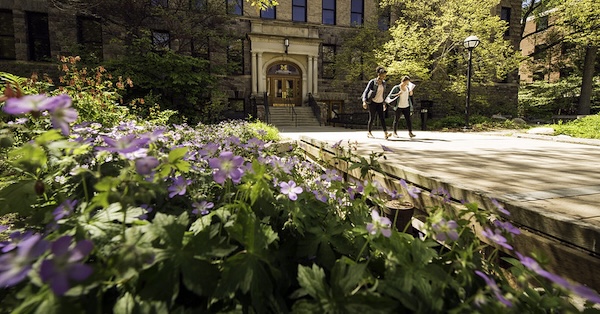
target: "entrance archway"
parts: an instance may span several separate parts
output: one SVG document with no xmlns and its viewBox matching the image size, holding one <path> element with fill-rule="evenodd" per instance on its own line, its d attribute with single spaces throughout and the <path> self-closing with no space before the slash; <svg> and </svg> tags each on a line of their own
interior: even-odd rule
<svg viewBox="0 0 600 314">
<path fill-rule="evenodd" d="M 270 104 L 274 106 L 302 106 L 302 74 L 299 68 L 295 64 L 288 62 L 277 62 L 268 67 L 266 76 L 267 82 L 267 90 Z"/>
</svg>

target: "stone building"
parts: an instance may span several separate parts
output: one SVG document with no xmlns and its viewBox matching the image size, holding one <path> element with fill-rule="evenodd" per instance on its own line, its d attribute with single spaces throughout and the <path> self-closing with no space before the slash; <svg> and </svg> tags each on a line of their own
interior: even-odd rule
<svg viewBox="0 0 600 314">
<path fill-rule="evenodd" d="M 342 89 L 333 86 L 331 68 L 334 55 L 343 44 L 340 35 L 381 14 L 376 0 L 282 0 L 277 7 L 261 12 L 244 0 L 223 0 L 224 6 L 237 20 L 236 26 L 240 39 L 231 43 L 227 51 L 227 58 L 240 63 L 238 73 L 223 78 L 222 88 L 232 104 L 242 104 L 254 99 L 258 104 L 304 106 L 316 99 L 322 106 L 322 119 L 330 118 L 332 108 L 345 112 L 361 111 L 359 96 L 366 81 L 346 83 Z M 48 60 L 69 52 L 68 43 L 77 42 L 102 55 L 105 59 L 111 57 L 111 41 L 105 30 L 97 28 L 97 22 L 92 18 L 58 9 L 51 5 L 52 0 L 0 0 L 0 70 L 28 76 L 34 71 L 39 71 L 49 64 Z M 517 45 L 521 0 L 501 0 L 494 13 L 510 23 L 510 31 L 506 34 Z M 507 82 L 499 82 L 497 88 L 510 99 L 516 99 L 518 84 L 517 79 Z M 153 41 L 167 42 L 170 47 L 178 44 L 169 30 L 152 30 Z M 169 7 L 170 0 L 148 0 L 151 5 Z M 210 56 L 215 59 L 223 56 L 218 53 Z M 233 105 L 239 109 L 243 105 Z"/>
</svg>

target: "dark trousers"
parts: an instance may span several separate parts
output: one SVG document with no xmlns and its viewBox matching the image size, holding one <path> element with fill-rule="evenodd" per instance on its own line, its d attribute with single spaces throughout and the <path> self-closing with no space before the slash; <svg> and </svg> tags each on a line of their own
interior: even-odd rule
<svg viewBox="0 0 600 314">
<path fill-rule="evenodd" d="M 372 126 L 374 122 L 375 118 L 376 113 L 377 114 L 382 125 L 383 130 L 387 135 L 387 132 L 384 114 L 383 107 L 383 103 L 370 102 L 369 106 L 369 111 L 368 130 L 369 134 L 372 130 Z"/>
<path fill-rule="evenodd" d="M 402 114 L 404 115 L 406 122 L 408 131 L 412 134 L 412 124 L 410 111 L 410 107 L 406 107 L 408 108 L 398 108 L 395 112 L 395 114 L 393 124 L 393 129 L 395 134 L 397 131 L 397 127 L 400 116 Z"/>
</svg>

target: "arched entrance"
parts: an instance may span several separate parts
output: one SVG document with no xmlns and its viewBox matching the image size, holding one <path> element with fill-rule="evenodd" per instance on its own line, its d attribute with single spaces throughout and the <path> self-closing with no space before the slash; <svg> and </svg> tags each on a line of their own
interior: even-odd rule
<svg viewBox="0 0 600 314">
<path fill-rule="evenodd" d="M 302 74 L 297 66 L 289 62 L 276 62 L 267 68 L 267 90 L 270 104 L 274 106 L 302 106 Z"/>
</svg>

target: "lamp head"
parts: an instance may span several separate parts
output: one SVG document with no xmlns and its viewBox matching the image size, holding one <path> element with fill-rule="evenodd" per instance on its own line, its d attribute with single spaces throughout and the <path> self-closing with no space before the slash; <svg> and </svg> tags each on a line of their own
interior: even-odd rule
<svg viewBox="0 0 600 314">
<path fill-rule="evenodd" d="M 479 45 L 480 41 L 478 37 L 473 35 L 468 37 L 464 40 L 464 47 L 467 49 L 471 50 L 475 48 Z"/>
<path fill-rule="evenodd" d="M 289 40 L 290 39 L 286 38 L 284 40 L 284 45 L 285 47 L 289 47 Z"/>
</svg>

